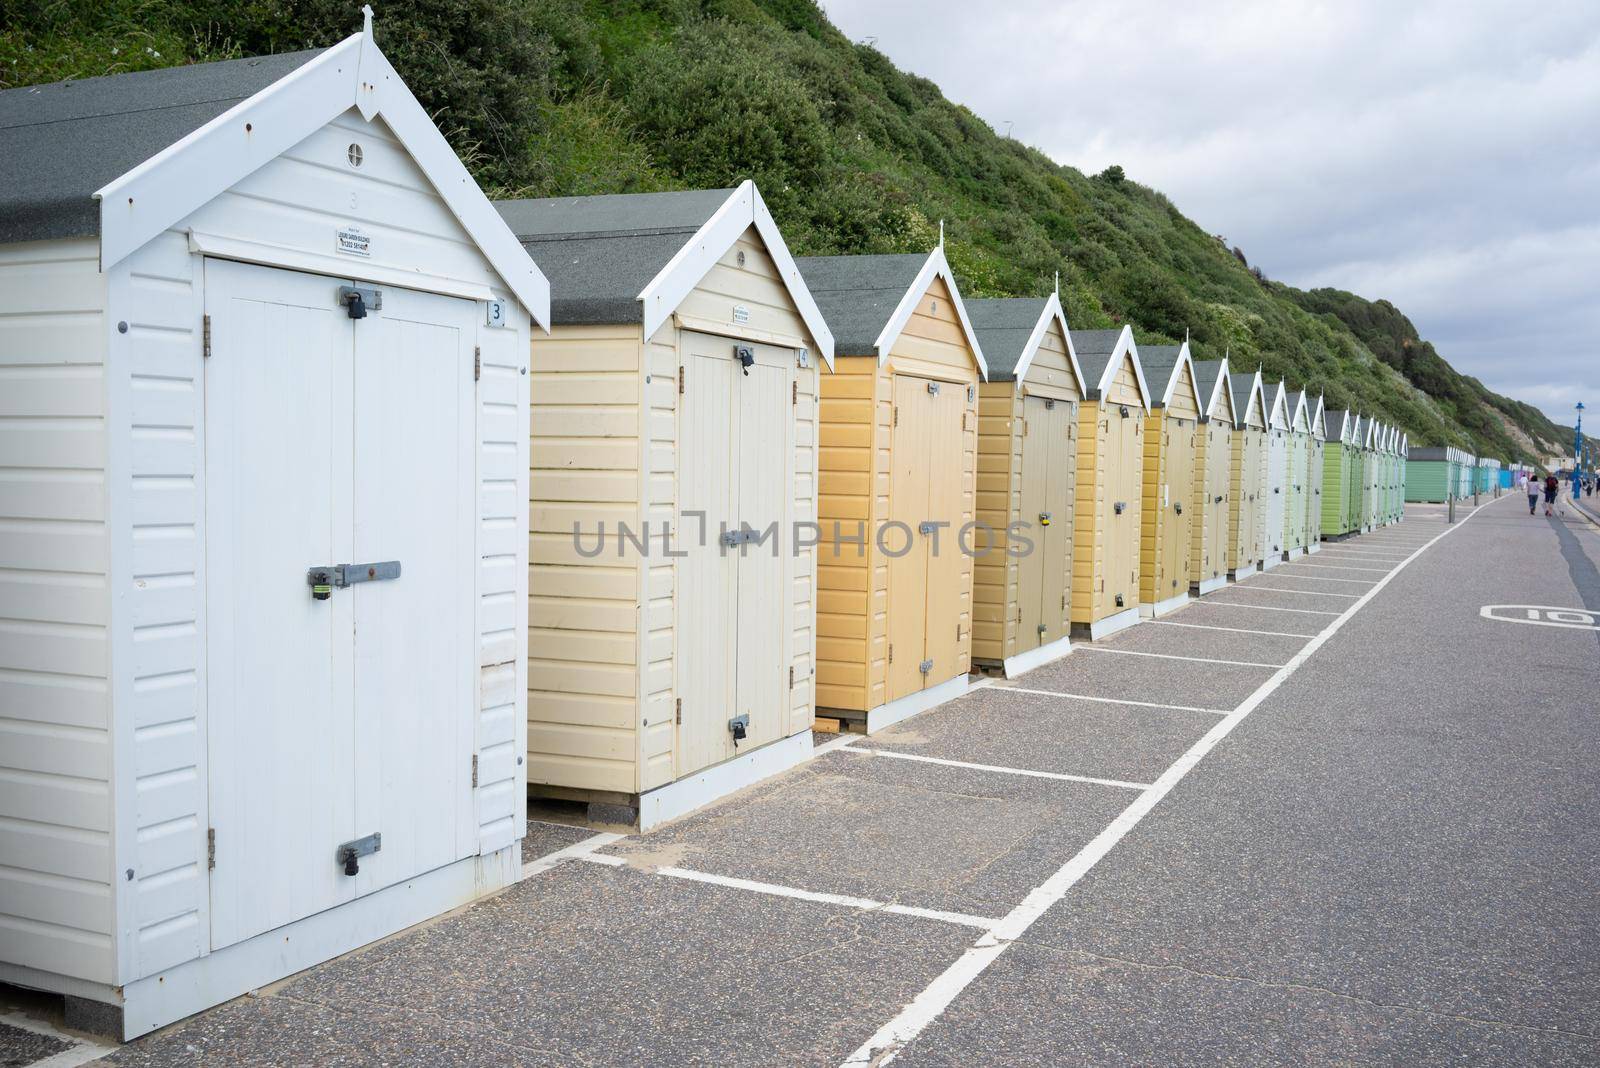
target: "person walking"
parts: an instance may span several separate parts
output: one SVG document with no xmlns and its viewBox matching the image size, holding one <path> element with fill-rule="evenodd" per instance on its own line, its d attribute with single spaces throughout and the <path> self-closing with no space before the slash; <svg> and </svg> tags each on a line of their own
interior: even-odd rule
<svg viewBox="0 0 1600 1068">
<path fill-rule="evenodd" d="M 1536 515 L 1540 491 L 1539 486 L 1528 473 L 1523 473 L 1520 477 L 1520 481 L 1527 496 L 1530 516 Z"/>
<path fill-rule="evenodd" d="M 1553 510 L 1560 488 L 1560 483 L 1555 474 L 1549 473 L 1544 483 L 1544 515 L 1548 517 L 1554 514 Z"/>
</svg>

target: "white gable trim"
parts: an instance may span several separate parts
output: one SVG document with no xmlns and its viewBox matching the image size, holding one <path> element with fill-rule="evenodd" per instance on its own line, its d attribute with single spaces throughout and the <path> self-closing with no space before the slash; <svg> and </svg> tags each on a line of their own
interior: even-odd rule
<svg viewBox="0 0 1600 1068">
<path fill-rule="evenodd" d="M 1309 433 L 1310 429 L 1309 420 L 1309 412 L 1304 393 L 1301 392 L 1295 410 L 1289 420 L 1289 428 L 1293 431 L 1305 433 Z M 1306 428 L 1303 432 L 1297 430 L 1297 426 L 1301 421 L 1302 413 L 1307 417 Z"/>
<path fill-rule="evenodd" d="M 1230 427 L 1236 425 L 1238 420 L 1229 383 L 1229 369 L 1228 360 L 1223 358 L 1211 396 L 1202 412 L 1208 421 L 1217 417 L 1220 403 L 1225 401 L 1227 408 L 1227 421 Z"/>
<path fill-rule="evenodd" d="M 1132 359 L 1144 411 L 1147 415 L 1151 410 L 1151 397 L 1138 354 L 1131 326 L 1124 325 L 1109 359 L 1095 388 L 1100 403 L 1104 406 L 1106 391 L 1120 369 L 1123 359 L 1127 357 Z"/>
<path fill-rule="evenodd" d="M 637 295 L 643 310 L 644 337 L 652 337 L 742 235 L 753 226 L 759 234 L 827 367 L 833 369 L 834 339 L 755 184 L 749 179 L 743 181 L 717 210 Z"/>
<path fill-rule="evenodd" d="M 1189 369 L 1189 378 L 1193 397 L 1197 411 L 1204 412 L 1203 402 L 1198 393 L 1198 386 L 1192 358 L 1187 340 L 1181 344 L 1179 356 L 1167 381 L 1160 403 L 1163 408 L 1169 406 L 1181 371 L 1187 365 Z"/>
<path fill-rule="evenodd" d="M 1275 424 L 1281 429 L 1288 430 L 1286 383 L 1281 379 L 1273 389 L 1267 412 L 1267 421 L 1269 429 Z"/>
<path fill-rule="evenodd" d="M 549 286 L 544 276 L 528 256 L 376 44 L 365 30 L 348 38 L 260 92 L 238 104 L 98 190 L 101 220 L 101 269 L 105 272 L 149 241 L 354 106 L 369 120 L 380 114 L 491 265 L 540 326 L 549 328 Z"/>
<path fill-rule="evenodd" d="M 931 285 L 935 277 L 943 278 L 951 295 L 963 332 L 973 354 L 983 380 L 988 381 L 986 360 L 961 298 L 959 290 L 941 245 L 931 252 L 916 279 L 903 295 L 894 312 L 874 342 L 879 364 L 883 364 L 910 320 L 922 296 Z"/>
<path fill-rule="evenodd" d="M 1324 399 L 1324 395 L 1319 394 L 1312 414 L 1310 426 L 1312 435 L 1319 440 L 1326 440 L 1326 429 Z"/>
<path fill-rule="evenodd" d="M 1066 346 L 1071 369 L 1077 383 L 1080 397 L 1086 396 L 1087 392 L 1082 372 L 1071 338 L 1071 333 L 1057 294 L 1053 292 L 1048 298 L 1044 308 L 1025 346 L 1014 372 L 1017 392 L 1022 390 L 1026 374 L 1045 336 L 1052 321 L 1059 323 Z"/>
<path fill-rule="evenodd" d="M 1264 425 L 1270 425 L 1270 419 L 1263 381 L 1261 373 L 1259 369 L 1251 375 L 1251 384 L 1247 392 L 1246 401 L 1242 412 L 1235 412 L 1237 420 L 1235 425 L 1236 429 L 1243 429 L 1254 401 L 1259 398 L 1263 415 Z"/>
</svg>

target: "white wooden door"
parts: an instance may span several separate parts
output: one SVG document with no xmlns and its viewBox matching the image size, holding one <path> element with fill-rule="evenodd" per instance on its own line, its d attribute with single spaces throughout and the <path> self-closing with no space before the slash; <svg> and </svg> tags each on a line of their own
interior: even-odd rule
<svg viewBox="0 0 1600 1068">
<path fill-rule="evenodd" d="M 681 336 L 685 379 L 679 426 L 679 550 L 689 554 L 678 561 L 676 692 L 683 714 L 677 728 L 676 775 L 687 775 L 784 736 L 789 710 L 788 666 L 792 661 L 792 528 L 795 353 L 791 350 L 685 331 Z M 736 743 L 729 721 L 740 714 L 749 716 L 745 739 Z M 746 369 L 734 355 L 737 347 L 750 349 L 755 362 Z M 722 544 L 723 531 L 735 534 L 735 545 Z"/>
<path fill-rule="evenodd" d="M 213 355 L 205 361 L 206 668 L 209 818 L 215 845 L 211 881 L 211 946 L 217 949 L 348 900 L 358 891 L 334 863 L 335 847 L 355 835 L 352 602 L 344 596 L 315 601 L 305 579 L 308 567 L 351 560 L 351 404 L 353 324 L 335 304 L 336 285 L 326 279 L 208 260 L 204 273 Z"/>
<path fill-rule="evenodd" d="M 475 730 L 475 443 L 473 363 L 476 304 L 388 288 L 382 310 L 352 321 L 336 301 L 340 280 L 208 260 L 205 296 L 213 353 L 205 362 L 208 782 L 216 865 L 211 874 L 211 944 L 219 948 L 475 853 L 470 764 Z M 398 579 L 355 583 L 316 601 L 305 577 L 313 566 L 399 561 Z M 380 833 L 381 849 L 360 859 L 358 875 L 347 876 L 336 855 L 342 843 Z"/>
</svg>

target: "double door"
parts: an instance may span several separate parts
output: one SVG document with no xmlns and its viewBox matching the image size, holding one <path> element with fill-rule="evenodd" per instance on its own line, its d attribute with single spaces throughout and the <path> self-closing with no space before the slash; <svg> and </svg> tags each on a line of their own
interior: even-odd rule
<svg viewBox="0 0 1600 1068">
<path fill-rule="evenodd" d="M 475 721 L 476 503 L 473 356 L 479 306 L 468 301 L 386 287 L 381 308 L 353 320 L 339 300 L 341 279 L 207 260 L 204 287 L 212 353 L 204 362 L 204 491 L 208 803 L 214 865 L 210 875 L 210 945 L 221 948 L 477 852 L 470 781 Z M 351 565 L 316 585 L 310 572 Z"/>
<path fill-rule="evenodd" d="M 1021 522 L 1026 523 L 1031 549 L 1018 560 L 1018 652 L 1028 651 L 1066 637 L 1070 629 L 1069 578 L 1072 566 L 1072 511 L 1076 472 L 1075 412 L 1073 402 L 1029 395 L 1023 399 L 1023 440 L 1021 478 Z"/>
<path fill-rule="evenodd" d="M 686 331 L 680 335 L 684 376 L 679 418 L 679 551 L 688 554 L 677 560 L 675 688 L 680 711 L 676 725 L 676 776 L 687 775 L 784 736 L 789 717 L 793 632 L 793 500 L 796 355 L 791 349 L 745 343 Z"/>
<path fill-rule="evenodd" d="M 1166 467 L 1161 496 L 1156 503 L 1164 512 L 1159 528 L 1160 541 L 1154 587 L 1156 604 L 1188 591 L 1195 513 L 1193 509 L 1195 469 L 1196 425 L 1188 419 L 1164 418 L 1161 427 L 1164 439 L 1161 445 Z"/>
<path fill-rule="evenodd" d="M 966 384 L 898 374 L 892 378 L 893 421 L 890 466 L 890 501 L 887 521 L 877 535 L 888 569 L 888 658 L 886 699 L 891 701 L 956 677 L 964 668 L 960 658 L 963 561 L 959 537 L 962 520 L 964 414 L 966 410 Z"/>
<path fill-rule="evenodd" d="M 1096 619 L 1136 608 L 1139 600 L 1138 570 L 1142 531 L 1143 420 L 1125 405 L 1105 405 L 1104 410 L 1105 484 L 1104 517 L 1106 525 L 1106 545 L 1103 595 Z"/>
<path fill-rule="evenodd" d="M 1210 580 L 1225 574 L 1228 569 L 1227 554 L 1231 489 L 1229 482 L 1232 459 L 1232 434 L 1229 429 L 1213 420 L 1205 425 L 1205 480 L 1203 485 L 1196 487 L 1204 514 L 1203 531 L 1198 573 L 1202 580 Z"/>
</svg>

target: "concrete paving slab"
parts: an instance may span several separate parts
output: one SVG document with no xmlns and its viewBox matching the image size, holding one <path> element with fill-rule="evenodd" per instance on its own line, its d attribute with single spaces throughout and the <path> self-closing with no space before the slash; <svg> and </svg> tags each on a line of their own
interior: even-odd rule
<svg viewBox="0 0 1600 1068">
<path fill-rule="evenodd" d="M 954 760 L 1138 782 L 1151 782 L 1218 721 L 1213 714 L 1105 704 L 1008 691 L 1006 686 L 993 686 L 977 690 L 959 702 L 959 708 L 938 709 L 856 743 L 856 748 L 884 749 Z"/>
<path fill-rule="evenodd" d="M 75 1043 L 0 1022 L 0 1068 L 20 1068 L 73 1048 Z"/>
<path fill-rule="evenodd" d="M 796 771 L 662 830 L 616 843 L 604 850 L 641 866 L 669 866 L 926 908 L 998 918 L 1121 812 L 1138 795 L 1131 790 L 874 757 L 868 753 L 833 752 Z"/>
<path fill-rule="evenodd" d="M 1164 620 L 1148 622 L 1095 645 L 1109 649 L 1253 662 L 1284 663 L 1309 640 L 1303 635 L 1280 637 L 1269 634 L 1251 634 L 1200 628 L 1227 625 L 1210 623 L 1190 627 L 1189 610 L 1185 609 Z M 1252 628 L 1241 625 L 1241 629 L 1271 631 L 1271 627 Z"/>
<path fill-rule="evenodd" d="M 593 836 L 596 831 L 586 828 L 529 819 L 526 824 L 525 836 L 522 842 L 522 863 L 528 863 Z"/>
<path fill-rule="evenodd" d="M 1018 686 L 1076 694 L 1228 710 L 1236 706 L 1272 674 L 1274 669 L 1098 653 L 1083 651 L 1025 674 L 1017 680 Z"/>
<path fill-rule="evenodd" d="M 1433 1014 L 1342 997 L 1316 988 L 1264 984 L 1231 976 L 1206 974 L 1036 947 L 1025 942 L 1012 946 L 982 978 L 953 1004 L 945 1016 L 902 1053 L 895 1064 L 918 1068 L 973 1065 L 1178 1064 L 1261 1065 L 1306 1064 L 1491 1064 L 1592 1065 L 1600 1050 L 1595 1039 Z"/>
<path fill-rule="evenodd" d="M 837 1065 L 870 1022 L 891 1014 L 956 957 L 973 935 L 972 930 L 912 917 L 872 914 L 665 878 L 644 872 L 570 862 L 446 919 L 313 970 L 271 994 L 238 1002 L 129 1047 L 116 1064 L 192 1063 L 213 1052 L 231 1064 L 766 1064 Z"/>
</svg>

